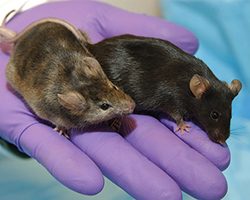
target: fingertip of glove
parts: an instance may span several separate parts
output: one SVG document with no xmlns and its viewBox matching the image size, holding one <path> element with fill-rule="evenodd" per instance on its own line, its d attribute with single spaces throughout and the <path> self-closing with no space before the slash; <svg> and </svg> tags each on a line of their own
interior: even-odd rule
<svg viewBox="0 0 250 200">
<path fill-rule="evenodd" d="M 222 199 L 226 194 L 228 190 L 227 182 L 223 174 L 218 171 L 218 173 L 213 173 L 212 175 L 208 174 L 207 175 L 207 179 L 208 177 L 209 181 L 204 182 L 204 189 L 202 189 L 195 194 L 191 195 L 198 199 L 205 199 L 203 200 L 210 199 Z"/>
<path fill-rule="evenodd" d="M 89 175 L 88 176 L 83 178 L 84 177 L 79 177 L 79 179 L 77 180 L 71 181 L 72 186 L 68 186 L 68 187 L 77 192 L 86 195 L 95 195 L 101 192 L 104 186 L 104 179 L 102 175 L 102 174 L 95 173 L 91 173 L 91 171 L 88 171 Z"/>
</svg>

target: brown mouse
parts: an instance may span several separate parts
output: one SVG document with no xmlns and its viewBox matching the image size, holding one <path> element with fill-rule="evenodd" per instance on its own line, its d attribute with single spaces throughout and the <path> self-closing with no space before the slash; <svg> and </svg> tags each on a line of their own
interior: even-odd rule
<svg viewBox="0 0 250 200">
<path fill-rule="evenodd" d="M 7 81 L 12 85 L 14 89 L 22 95 L 24 99 L 37 115 L 41 118 L 49 121 L 56 125 L 56 129 L 63 135 L 68 128 L 81 128 L 90 125 L 99 123 L 113 118 L 130 114 L 134 110 L 135 104 L 131 97 L 123 92 L 108 79 L 97 60 L 93 57 L 83 45 L 86 40 L 78 30 L 71 24 L 63 20 L 55 18 L 44 18 L 31 24 L 20 33 L 16 35 L 13 31 L 11 31 L 4 27 L 0 27 L 0 35 L 2 35 L 2 41 L 8 43 L 15 43 L 5 72 Z"/>
<path fill-rule="evenodd" d="M 218 143 L 223 144 L 229 136 L 230 132 L 231 106 L 232 101 L 239 92 L 242 86 L 240 81 L 236 79 L 232 81 L 230 86 L 218 79 L 203 61 L 185 52 L 168 41 L 154 38 L 140 37 L 132 35 L 122 35 L 106 39 L 96 44 L 87 44 L 86 47 L 95 57 L 101 65 L 104 71 L 110 80 L 131 96 L 136 103 L 136 111 L 146 110 L 147 111 L 162 111 L 168 113 L 176 121 L 178 126 L 176 130 L 177 132 L 180 128 L 183 135 L 184 130 L 188 131 L 189 125 L 185 124 L 184 119 L 191 117 L 195 118 L 206 132 L 211 140 Z"/>
</svg>

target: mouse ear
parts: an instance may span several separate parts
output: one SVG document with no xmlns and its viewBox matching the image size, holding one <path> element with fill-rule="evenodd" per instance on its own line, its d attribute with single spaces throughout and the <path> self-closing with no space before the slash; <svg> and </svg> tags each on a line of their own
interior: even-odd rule
<svg viewBox="0 0 250 200">
<path fill-rule="evenodd" d="M 200 76 L 196 74 L 192 77 L 192 78 L 189 85 L 190 87 L 190 89 L 193 94 L 196 98 L 201 98 L 202 94 L 208 89 L 210 85 L 209 81 L 201 76 Z"/>
<path fill-rule="evenodd" d="M 86 101 L 84 97 L 79 93 L 74 91 L 69 92 L 64 94 L 57 94 L 59 103 L 64 107 L 71 110 L 81 110 L 85 109 L 86 105 Z"/>
<path fill-rule="evenodd" d="M 86 63 L 88 71 L 87 69 L 86 74 L 87 74 L 91 76 L 99 76 L 99 73 L 103 71 L 100 64 L 99 63 L 95 58 L 89 57 L 85 57 L 84 60 L 85 64 Z"/>
<path fill-rule="evenodd" d="M 240 91 L 242 87 L 242 84 L 239 80 L 235 79 L 231 82 L 231 85 L 229 87 L 232 92 L 235 98 L 236 95 L 237 96 Z"/>
<path fill-rule="evenodd" d="M 81 33 L 83 37 L 86 41 L 86 42 L 91 43 L 92 43 L 91 39 L 88 33 L 87 32 L 80 29 L 78 29 L 80 33 Z"/>
</svg>

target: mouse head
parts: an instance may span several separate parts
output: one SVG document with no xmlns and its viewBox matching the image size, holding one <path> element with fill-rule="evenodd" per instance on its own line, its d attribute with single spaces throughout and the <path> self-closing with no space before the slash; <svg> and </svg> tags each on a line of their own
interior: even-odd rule
<svg viewBox="0 0 250 200">
<path fill-rule="evenodd" d="M 216 79 L 210 82 L 205 78 L 196 74 L 192 78 L 189 85 L 191 91 L 195 98 L 193 104 L 195 116 L 197 119 L 205 129 L 210 139 L 215 142 L 222 144 L 224 144 L 230 133 L 231 108 L 232 100 L 237 96 L 241 89 L 242 85 L 240 81 L 236 79 L 232 81 L 230 86 Z"/>
<path fill-rule="evenodd" d="M 96 124 L 113 118 L 131 114 L 135 108 L 135 104 L 131 97 L 126 94 L 111 82 L 106 76 L 97 60 L 91 57 L 86 57 L 81 60 L 84 62 L 80 65 L 76 66 L 75 70 L 72 72 L 74 79 L 72 81 L 73 89 L 63 94 L 58 94 L 58 102 L 72 114 L 72 116 L 75 116 L 74 120 L 75 122 L 74 127 L 82 127 L 87 124 Z"/>
</svg>

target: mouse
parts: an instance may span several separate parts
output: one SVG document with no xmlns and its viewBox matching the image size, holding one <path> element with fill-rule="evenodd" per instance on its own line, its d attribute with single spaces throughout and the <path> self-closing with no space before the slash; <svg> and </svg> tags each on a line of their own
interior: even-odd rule
<svg viewBox="0 0 250 200">
<path fill-rule="evenodd" d="M 83 45 L 86 41 L 79 30 L 68 22 L 58 18 L 43 18 L 32 23 L 25 28 L 21 33 L 17 34 L 2 25 L 0 31 L 2 42 L 7 43 L 14 43 L 9 62 L 6 67 L 5 74 L 8 83 L 20 94 L 31 109 L 39 118 L 49 121 L 56 126 L 55 130 L 68 137 L 67 130 L 71 128 L 83 128 L 87 126 L 97 124 L 118 117 L 124 117 L 132 113 L 135 107 L 135 103 L 130 96 L 109 80 L 103 70 L 99 63 L 87 49 Z"/>
<path fill-rule="evenodd" d="M 95 57 L 101 65 L 108 78 L 115 84 L 132 97 L 136 104 L 135 112 L 146 111 L 156 112 L 157 111 L 164 112 L 170 115 L 177 124 L 176 131 L 180 130 L 183 136 L 184 131 L 189 131 L 190 125 L 186 124 L 184 119 L 191 118 L 198 122 L 199 126 L 206 132 L 211 141 L 221 144 L 224 144 L 230 134 L 231 109 L 233 99 L 237 96 L 242 87 L 241 81 L 234 79 L 230 85 L 218 79 L 204 62 L 196 57 L 185 52 L 181 49 L 170 42 L 165 40 L 154 38 L 138 36 L 127 34 L 105 39 L 95 44 L 87 41 L 86 47 Z"/>
</svg>

